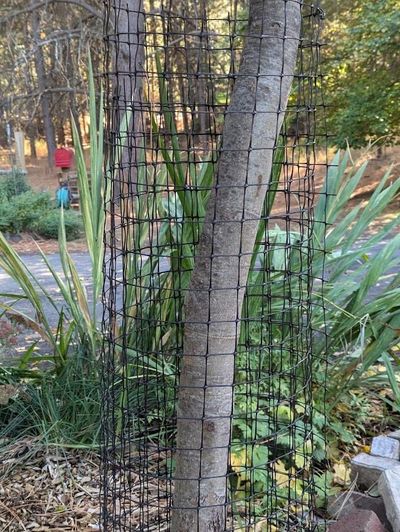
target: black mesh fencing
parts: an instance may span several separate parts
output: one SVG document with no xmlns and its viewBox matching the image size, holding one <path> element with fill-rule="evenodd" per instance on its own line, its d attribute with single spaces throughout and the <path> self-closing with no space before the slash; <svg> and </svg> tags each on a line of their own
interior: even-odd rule
<svg viewBox="0 0 400 532">
<path fill-rule="evenodd" d="M 106 0 L 107 95 L 107 215 L 104 304 L 102 501 L 103 530 L 244 531 L 316 530 L 318 498 L 325 491 L 314 449 L 323 449 L 320 432 L 315 436 L 313 402 L 316 368 L 324 364 L 312 356 L 313 336 L 325 334 L 321 301 L 313 297 L 313 285 L 323 283 L 324 194 L 321 185 L 326 169 L 325 138 L 319 57 L 323 13 L 317 4 L 292 0 Z M 322 426 L 323 412 L 318 411 L 318 424 Z"/>
</svg>

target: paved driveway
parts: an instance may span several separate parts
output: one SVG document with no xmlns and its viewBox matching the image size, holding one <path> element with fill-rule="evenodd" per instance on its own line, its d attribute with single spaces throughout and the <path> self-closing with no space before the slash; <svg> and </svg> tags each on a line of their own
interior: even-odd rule
<svg viewBox="0 0 400 532">
<path fill-rule="evenodd" d="M 46 290 L 53 298 L 62 300 L 59 289 L 56 285 L 42 258 L 39 254 L 23 255 L 25 264 L 30 272 L 32 272 Z M 90 284 L 91 270 L 90 259 L 88 253 L 70 253 L 75 263 L 81 279 L 86 283 L 90 299 Z M 21 293 L 20 287 L 0 268 L 0 293 Z M 398 273 L 397 269 L 393 268 L 387 272 L 384 279 L 381 280 L 372 291 L 370 295 L 375 295 L 381 291 L 390 282 L 394 275 Z M 43 305 L 47 313 L 47 317 L 52 325 L 56 325 L 57 321 L 57 313 L 53 307 L 47 302 L 45 296 L 42 296 Z M 62 268 L 60 258 L 58 254 L 52 254 L 48 256 L 50 262 L 57 272 L 62 275 Z M 25 302 L 19 302 L 17 306 L 18 309 L 31 313 L 31 309 L 29 304 Z M 388 241 L 387 239 L 374 247 L 371 254 L 378 254 Z M 167 269 L 167 259 L 162 260 L 162 269 Z M 400 249 L 396 253 L 399 259 L 400 264 Z M 363 242 L 359 241 L 356 245 L 361 246 Z M 101 312 L 97 313 L 101 318 Z"/>
<path fill-rule="evenodd" d="M 40 254 L 34 254 L 32 255 L 23 255 L 24 262 L 29 271 L 34 274 L 40 283 L 53 298 L 61 300 L 60 291 Z M 76 263 L 80 277 L 84 280 L 85 284 L 89 284 L 91 273 L 90 259 L 88 253 L 72 253 L 71 255 Z M 11 278 L 0 268 L 0 293 L 19 294 L 22 292 L 17 283 Z M 57 313 L 53 306 L 47 301 L 44 295 L 41 297 L 48 319 L 52 325 L 57 325 Z M 63 275 L 63 271 L 59 254 L 50 254 L 48 257 L 49 261 L 58 274 Z M 32 314 L 31 306 L 27 302 L 21 301 L 15 306 L 20 310 Z"/>
</svg>

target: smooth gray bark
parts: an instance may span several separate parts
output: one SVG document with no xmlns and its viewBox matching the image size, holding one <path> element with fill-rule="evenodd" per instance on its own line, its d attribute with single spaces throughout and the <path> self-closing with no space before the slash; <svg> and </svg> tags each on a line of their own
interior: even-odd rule
<svg viewBox="0 0 400 532">
<path fill-rule="evenodd" d="M 172 532 L 225 530 L 227 491 L 226 479 L 229 457 L 230 432 L 233 401 L 234 362 L 244 293 L 258 225 L 271 171 L 273 148 L 282 124 L 295 68 L 301 25 L 301 7 L 298 1 L 272 0 L 250 0 L 249 29 L 238 78 L 235 83 L 223 130 L 223 146 L 219 161 L 216 185 L 208 204 L 204 226 L 196 254 L 195 266 L 185 307 L 184 355 L 181 368 L 177 412 L 177 441 L 175 483 L 171 528 Z"/>
</svg>

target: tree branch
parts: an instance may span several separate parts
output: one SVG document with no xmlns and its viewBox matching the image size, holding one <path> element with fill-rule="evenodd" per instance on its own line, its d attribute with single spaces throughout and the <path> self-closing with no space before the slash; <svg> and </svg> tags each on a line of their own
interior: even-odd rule
<svg viewBox="0 0 400 532">
<path fill-rule="evenodd" d="M 55 88 L 49 88 L 43 91 L 36 91 L 29 93 L 20 95 L 10 96 L 0 101 L 0 108 L 5 106 L 11 103 L 16 100 L 19 100 L 42 97 L 44 94 L 67 93 L 71 93 L 71 92 L 83 94 L 86 92 L 84 90 L 72 87 L 57 87 Z"/>
<path fill-rule="evenodd" d="M 47 7 L 50 3 L 60 3 L 73 4 L 86 10 L 93 16 L 98 18 L 102 18 L 102 12 L 97 10 L 92 6 L 83 0 L 45 0 L 37 2 L 37 3 L 18 10 L 13 11 L 6 15 L 0 18 L 0 24 L 6 23 L 11 19 L 15 18 L 23 14 L 29 13 L 34 11 L 43 7 Z"/>
</svg>

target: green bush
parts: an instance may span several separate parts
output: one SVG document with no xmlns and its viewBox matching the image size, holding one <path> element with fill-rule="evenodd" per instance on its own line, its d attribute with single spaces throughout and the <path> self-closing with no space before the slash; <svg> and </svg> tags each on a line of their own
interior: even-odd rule
<svg viewBox="0 0 400 532">
<path fill-rule="evenodd" d="M 47 193 L 40 193 L 32 191 L 27 183 L 25 174 L 15 170 L 11 172 L 0 176 L 0 231 L 15 233 L 28 229 L 38 216 L 51 207 L 51 196 Z"/>
<path fill-rule="evenodd" d="M 4 202 L 0 202 L 0 231 L 5 232 L 9 232 L 13 224 L 14 217 L 13 210 L 11 205 L 8 201 Z"/>
<path fill-rule="evenodd" d="M 60 210 L 54 209 L 54 205 L 50 194 L 46 192 L 35 192 L 30 189 L 26 190 L 27 185 L 23 174 L 15 174 L 15 180 L 8 176 L 4 179 L 0 181 L 0 231 L 4 232 L 17 233 L 28 230 L 33 231 L 46 238 L 52 238 L 57 239 L 58 235 L 60 220 Z M 81 217 L 77 213 L 70 211 L 66 211 L 64 215 L 66 236 L 67 240 L 72 240 L 81 236 L 83 229 Z"/>
<path fill-rule="evenodd" d="M 60 225 L 60 219 L 61 213 L 60 209 L 52 209 L 33 222 L 31 229 L 46 238 L 50 238 L 57 239 Z M 64 219 L 66 236 L 67 240 L 73 240 L 80 237 L 83 231 L 83 226 L 81 216 L 77 213 L 73 211 L 64 211 Z"/>
<path fill-rule="evenodd" d="M 31 229 L 32 225 L 41 215 L 52 207 L 51 197 L 49 193 L 27 191 L 12 198 L 8 201 L 0 203 L 0 208 L 1 230 L 17 233 L 27 229 Z"/>
<path fill-rule="evenodd" d="M 78 351 L 72 352 L 65 362 L 64 368 L 58 373 L 40 370 L 35 364 L 34 360 L 41 359 L 33 350 L 25 355 L 19 369 L 4 371 L 0 366 L 0 386 L 10 397 L 6 397 L 7 407 L 0 408 L 0 446 L 16 436 L 25 437 L 40 435 L 43 440 L 51 443 L 94 447 L 98 446 L 100 421 L 100 395 L 98 364 L 95 360 L 86 360 Z M 27 364 L 34 369 L 25 368 Z"/>
<path fill-rule="evenodd" d="M 13 170 L 6 174 L 0 176 L 0 204 L 1 204 L 12 199 L 12 198 L 30 190 L 30 187 L 27 182 L 25 174 L 17 170 Z"/>
</svg>

